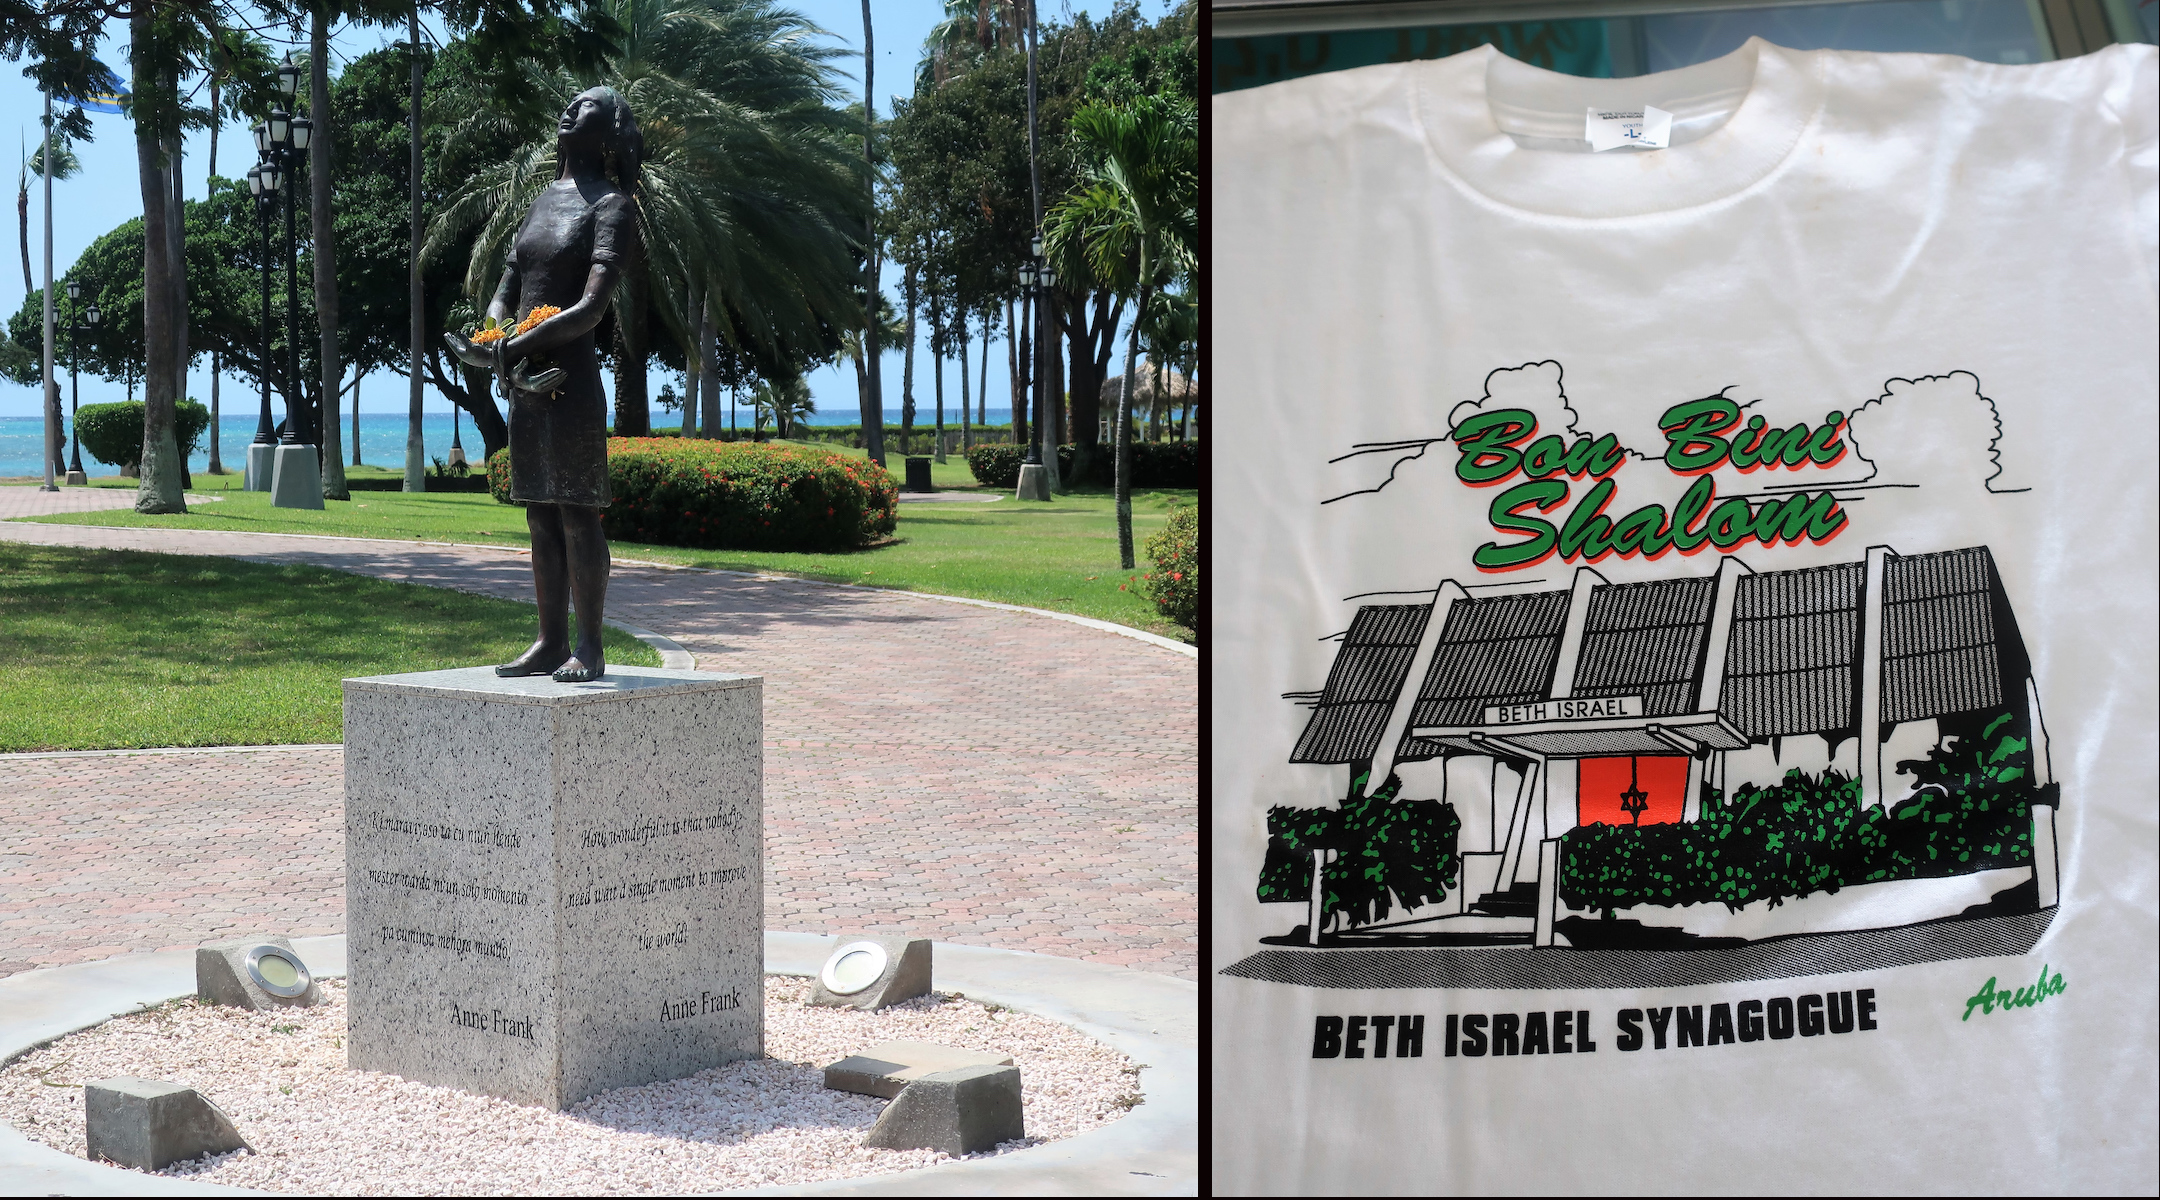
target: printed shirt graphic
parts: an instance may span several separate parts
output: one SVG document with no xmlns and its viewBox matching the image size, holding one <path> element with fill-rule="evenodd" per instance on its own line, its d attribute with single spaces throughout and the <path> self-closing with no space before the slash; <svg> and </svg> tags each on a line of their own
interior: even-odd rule
<svg viewBox="0 0 2160 1200">
<path fill-rule="evenodd" d="M 2151 46 L 2032 68 L 1946 57 L 1789 51 L 1755 40 L 1723 60 L 1628 81 L 1559 77 L 1481 49 L 1444 60 L 1338 72 L 1216 99 L 1213 250 L 1220 391 L 1239 405 L 1213 450 L 1222 546 L 1211 602 L 1215 1182 L 1223 1192 L 1997 1191 L 2013 1178 L 2056 1191 L 2160 1187 L 2155 1155 L 2156 640 L 2160 101 Z M 1673 114 L 1669 148 L 1591 152 L 1582 113 L 1652 106 Z"/>
</svg>

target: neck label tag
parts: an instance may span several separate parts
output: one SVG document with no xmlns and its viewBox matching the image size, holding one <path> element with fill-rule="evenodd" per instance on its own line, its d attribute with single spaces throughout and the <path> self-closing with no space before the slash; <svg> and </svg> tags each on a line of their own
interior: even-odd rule
<svg viewBox="0 0 2160 1200">
<path fill-rule="evenodd" d="M 1646 106 L 1640 110 L 1602 110 L 1592 107 L 1586 110 L 1586 137 L 1595 153 L 1624 146 L 1633 146 L 1651 149 L 1666 148 L 1669 144 L 1673 114 L 1651 106 Z"/>
</svg>

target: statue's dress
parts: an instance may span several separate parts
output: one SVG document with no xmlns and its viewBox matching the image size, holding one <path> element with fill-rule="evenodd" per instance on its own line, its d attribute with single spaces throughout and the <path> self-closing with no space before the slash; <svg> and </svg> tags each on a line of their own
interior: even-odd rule
<svg viewBox="0 0 2160 1200">
<path fill-rule="evenodd" d="M 593 331 L 537 355 L 567 372 L 553 396 L 510 388 L 509 443 L 512 464 L 511 495 L 514 502 L 570 504 L 603 509 L 611 502 L 606 456 L 607 411 Z M 599 184 L 591 201 L 571 179 L 552 182 L 535 201 L 517 234 L 507 265 L 519 275 L 518 317 L 543 304 L 568 310 L 582 298 L 592 264 L 608 261 L 624 271 L 642 252 L 631 200 L 610 183 Z"/>
</svg>

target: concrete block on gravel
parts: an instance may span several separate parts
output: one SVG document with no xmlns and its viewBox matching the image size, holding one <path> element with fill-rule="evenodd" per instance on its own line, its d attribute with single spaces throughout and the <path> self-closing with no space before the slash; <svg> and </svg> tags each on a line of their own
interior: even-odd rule
<svg viewBox="0 0 2160 1200">
<path fill-rule="evenodd" d="M 320 985 L 311 976 L 306 990 L 298 996 L 280 996 L 266 990 L 250 977 L 245 965 L 249 952 L 257 946 L 270 945 L 286 952 L 294 962 L 306 965 L 288 938 L 265 935 L 202 945 L 197 948 L 195 961 L 197 998 L 203 1002 L 224 1005 L 259 1011 L 280 1008 L 313 1006 L 323 1001 Z"/>
<path fill-rule="evenodd" d="M 173 1163 L 250 1147 L 222 1109 L 193 1089 L 168 1082 L 118 1076 L 85 1086 L 87 1158 L 147 1171 L 159 1171 Z"/>
<path fill-rule="evenodd" d="M 1013 1058 L 938 1044 L 914 1041 L 889 1041 L 869 1047 L 824 1068 L 824 1087 L 889 1099 L 896 1097 L 906 1086 L 928 1075 L 969 1067 L 1013 1065 Z"/>
<path fill-rule="evenodd" d="M 981 1151 L 1025 1136 L 1020 1073 L 1016 1065 L 968 1067 L 929 1074 L 909 1083 L 887 1107 L 863 1142 L 866 1147 L 901 1149 L 930 1149 L 956 1156 Z"/>
<path fill-rule="evenodd" d="M 929 939 L 881 935 L 851 935 L 838 939 L 835 950 L 856 942 L 872 942 L 882 947 L 887 957 L 886 968 L 876 982 L 858 992 L 839 994 L 828 990 L 822 977 L 815 980 L 810 1005 L 850 1007 L 873 1010 L 931 993 L 933 980 L 932 944 Z"/>
</svg>

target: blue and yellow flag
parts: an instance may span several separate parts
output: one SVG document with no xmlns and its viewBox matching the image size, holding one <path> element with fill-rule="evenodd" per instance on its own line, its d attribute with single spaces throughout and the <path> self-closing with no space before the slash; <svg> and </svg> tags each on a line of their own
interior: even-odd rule
<svg viewBox="0 0 2160 1200">
<path fill-rule="evenodd" d="M 118 114 L 123 112 L 122 102 L 130 96 L 130 91 L 120 84 L 119 77 L 101 62 L 93 60 L 112 82 L 109 89 L 94 92 L 85 97 L 63 95 L 59 98 L 93 112 Z"/>
</svg>

